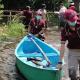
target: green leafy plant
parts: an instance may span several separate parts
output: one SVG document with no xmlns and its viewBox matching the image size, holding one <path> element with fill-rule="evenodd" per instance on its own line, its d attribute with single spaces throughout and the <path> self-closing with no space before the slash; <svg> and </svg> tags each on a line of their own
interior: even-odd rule
<svg viewBox="0 0 80 80">
<path fill-rule="evenodd" d="M 16 23 L 11 22 L 8 26 L 7 32 L 8 30 L 7 34 L 12 37 L 19 37 L 24 35 L 24 25 L 21 23 L 14 22 Z"/>
</svg>

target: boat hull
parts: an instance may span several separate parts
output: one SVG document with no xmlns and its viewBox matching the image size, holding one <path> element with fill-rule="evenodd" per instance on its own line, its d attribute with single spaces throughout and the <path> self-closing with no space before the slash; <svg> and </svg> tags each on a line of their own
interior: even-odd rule
<svg viewBox="0 0 80 80">
<path fill-rule="evenodd" d="M 21 59 L 20 61 L 17 57 L 16 60 L 16 64 L 21 74 L 28 80 L 60 80 L 61 71 L 57 70 L 49 70 L 41 69 L 24 64 L 26 63 L 21 62 Z"/>
</svg>

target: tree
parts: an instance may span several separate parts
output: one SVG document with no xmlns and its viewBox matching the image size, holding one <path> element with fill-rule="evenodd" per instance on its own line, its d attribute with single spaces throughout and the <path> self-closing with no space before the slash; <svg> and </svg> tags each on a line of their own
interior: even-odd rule
<svg viewBox="0 0 80 80">
<path fill-rule="evenodd" d="M 30 1 L 32 0 L 2 0 L 2 4 L 4 5 L 4 9 L 8 9 L 6 10 L 11 9 L 20 9 L 21 8 L 22 9 L 26 7 L 26 5 L 30 5 Z"/>
<path fill-rule="evenodd" d="M 47 7 L 47 10 L 52 10 L 50 11 L 59 10 L 60 3 L 62 3 L 62 1 L 65 5 L 66 7 L 68 3 L 67 0 L 2 0 L 3 6 L 4 4 L 4 9 L 24 9 L 27 5 L 33 7 L 31 8 L 36 9 L 40 8 L 42 3 L 45 3 Z M 79 0 L 75 0 L 73 1 L 77 4 L 79 4 Z M 77 5 L 77 10 L 79 6 L 80 5 Z"/>
</svg>

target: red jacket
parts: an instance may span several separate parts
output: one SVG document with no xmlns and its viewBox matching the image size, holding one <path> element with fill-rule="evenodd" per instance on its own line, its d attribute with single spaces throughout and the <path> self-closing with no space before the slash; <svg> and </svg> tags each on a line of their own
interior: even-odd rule
<svg viewBox="0 0 80 80">
<path fill-rule="evenodd" d="M 80 38 L 78 34 L 77 34 L 77 29 L 79 29 L 80 28 L 80 24 L 78 22 L 75 27 L 77 28 L 75 28 L 76 30 L 74 31 L 71 30 L 69 25 L 67 23 L 65 27 L 65 28 L 61 30 L 61 41 L 65 41 L 68 40 L 68 45 L 66 46 L 70 49 L 80 49 Z"/>
<path fill-rule="evenodd" d="M 41 31 L 44 26 L 45 28 L 45 24 L 47 22 L 43 19 L 40 19 L 37 23 L 35 19 L 36 18 L 33 18 L 30 23 L 31 29 L 30 33 L 31 32 L 33 34 L 37 34 Z"/>
</svg>

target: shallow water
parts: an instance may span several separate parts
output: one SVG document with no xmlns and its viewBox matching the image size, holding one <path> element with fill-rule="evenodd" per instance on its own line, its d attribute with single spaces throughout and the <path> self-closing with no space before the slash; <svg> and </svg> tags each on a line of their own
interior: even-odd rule
<svg viewBox="0 0 80 80">
<path fill-rule="evenodd" d="M 0 42 L 0 80 L 26 80 L 23 78 L 24 77 L 20 75 L 17 70 L 15 65 L 16 61 L 16 59 L 14 54 L 15 50 L 14 52 L 16 46 L 18 42 L 3 42 L 5 43 Z M 60 33 L 57 31 L 53 31 L 49 30 L 46 36 L 46 42 L 50 44 L 58 49 L 60 45 Z"/>
</svg>

